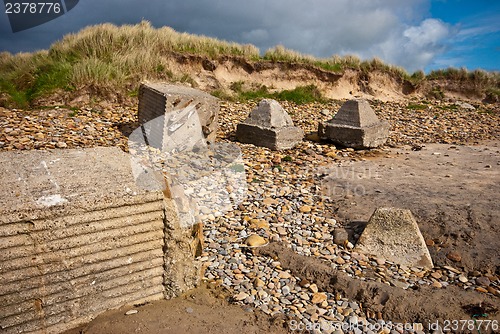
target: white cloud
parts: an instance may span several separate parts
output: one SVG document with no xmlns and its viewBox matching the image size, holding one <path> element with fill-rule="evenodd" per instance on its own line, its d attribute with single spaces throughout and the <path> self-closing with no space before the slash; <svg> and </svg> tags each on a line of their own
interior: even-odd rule
<svg viewBox="0 0 500 334">
<path fill-rule="evenodd" d="M 419 26 L 413 27 L 409 27 L 404 31 L 403 36 L 407 38 L 409 42 L 408 44 L 413 47 L 420 48 L 432 47 L 440 44 L 445 38 L 449 36 L 449 30 L 447 26 L 439 20 L 433 19 L 425 19 Z"/>
<path fill-rule="evenodd" d="M 378 55 L 383 59 L 389 62 L 403 67 L 410 71 L 414 71 L 419 69 L 423 69 L 428 65 L 439 55 L 446 51 L 446 41 L 453 35 L 453 31 L 450 26 L 439 20 L 433 19 L 426 19 L 416 26 L 405 26 L 401 25 L 382 43 L 373 46 L 367 53 Z"/>
</svg>

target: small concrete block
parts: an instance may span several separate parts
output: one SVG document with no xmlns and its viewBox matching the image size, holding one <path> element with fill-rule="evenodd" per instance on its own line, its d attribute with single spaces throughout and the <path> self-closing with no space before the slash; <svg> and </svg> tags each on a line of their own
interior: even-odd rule
<svg viewBox="0 0 500 334">
<path fill-rule="evenodd" d="M 328 139 L 336 143 L 346 147 L 357 148 L 373 148 L 382 145 L 386 142 L 389 135 L 390 126 L 388 122 L 379 120 L 367 101 L 362 99 L 354 99 L 346 102 L 334 117 L 330 121 L 323 123 L 319 122 L 318 133 L 322 139 Z"/>
<path fill-rule="evenodd" d="M 304 134 L 303 130 L 293 125 L 293 121 L 290 117 L 277 101 L 269 99 L 264 99 L 259 104 L 249 115 L 246 120 L 237 126 L 236 136 L 240 142 L 253 144 L 259 146 L 267 147 L 274 150 L 288 149 L 292 148 L 302 141 Z"/>
<path fill-rule="evenodd" d="M 407 267 L 422 267 L 433 268 L 433 263 L 424 239 L 410 210 L 394 208 L 378 208 L 371 217 L 366 227 L 353 250 L 356 252 L 376 256 Z"/>
</svg>

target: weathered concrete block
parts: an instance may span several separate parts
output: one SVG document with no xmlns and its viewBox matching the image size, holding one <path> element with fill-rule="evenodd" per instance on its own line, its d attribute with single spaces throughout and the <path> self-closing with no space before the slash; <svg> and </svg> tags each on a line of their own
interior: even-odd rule
<svg viewBox="0 0 500 334">
<path fill-rule="evenodd" d="M 334 118 L 325 123 L 319 122 L 318 133 L 322 139 L 328 139 L 343 146 L 354 148 L 373 148 L 382 145 L 386 142 L 389 135 L 389 123 L 385 121 L 380 121 L 367 101 L 362 99 L 354 99 L 346 102 L 334 117 Z"/>
<path fill-rule="evenodd" d="M 200 137 L 198 133 L 200 128 L 204 137 L 209 142 L 215 141 L 218 124 L 218 115 L 220 108 L 218 99 L 202 91 L 188 87 L 161 83 L 145 83 L 140 86 L 138 114 L 139 121 L 148 140 L 148 144 L 159 149 L 168 150 L 182 142 L 186 145 L 195 146 Z"/>
<path fill-rule="evenodd" d="M 196 282 L 196 267 L 190 250 L 191 230 L 180 229 L 170 199 L 165 199 L 162 190 L 165 184 L 159 184 L 150 191 L 142 189 L 134 180 L 129 156 L 117 148 L 96 148 L 77 150 L 30 151 L 1 152 L 0 157 L 0 325 L 3 333 L 35 332 L 57 333 L 89 321 L 102 312 L 125 304 L 145 302 L 175 295 L 192 287 Z"/>
<path fill-rule="evenodd" d="M 360 253 L 373 255 L 408 267 L 422 267 L 433 268 L 433 263 L 430 254 L 416 222 L 410 210 L 394 208 L 378 208 L 371 217 L 366 227 L 353 250 Z"/>
<path fill-rule="evenodd" d="M 259 146 L 267 147 L 274 150 L 289 149 L 293 147 L 302 141 L 304 133 L 300 128 L 294 126 L 290 117 L 277 101 L 269 99 L 264 99 L 259 104 L 249 115 L 246 120 L 237 126 L 236 136 L 240 142 L 253 144 Z"/>
</svg>

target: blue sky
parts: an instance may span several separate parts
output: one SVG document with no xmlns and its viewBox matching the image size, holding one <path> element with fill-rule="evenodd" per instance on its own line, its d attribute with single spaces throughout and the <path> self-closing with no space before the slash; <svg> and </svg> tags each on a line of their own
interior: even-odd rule
<svg viewBox="0 0 500 334">
<path fill-rule="evenodd" d="M 411 72 L 420 69 L 428 70 L 450 67 L 465 67 L 471 70 L 478 68 L 500 71 L 500 0 L 289 0 L 185 0 L 181 1 L 169 0 L 81 0 L 72 10 L 57 19 L 24 31 L 13 33 L 4 10 L 0 15 L 0 50 L 12 52 L 27 52 L 39 49 L 48 49 L 51 44 L 67 33 L 76 32 L 85 26 L 107 22 L 118 24 L 135 24 L 143 19 L 151 21 L 154 26 L 170 26 L 179 31 L 206 35 L 236 42 L 254 44 L 263 52 L 270 47 L 280 44 L 292 49 L 319 57 L 328 57 L 335 54 L 354 54 L 366 59 L 377 57 L 389 63 L 401 66 Z"/>
<path fill-rule="evenodd" d="M 439 18 L 452 26 L 454 33 L 449 41 L 447 51 L 436 58 L 433 67 L 438 68 L 443 66 L 450 66 L 459 67 L 464 66 L 472 69 L 477 68 L 481 68 L 500 71 L 500 1 L 496 0 L 478 0 L 474 1 L 456 0 L 442 0 L 440 1 L 432 1 L 430 12 L 430 16 Z"/>
</svg>

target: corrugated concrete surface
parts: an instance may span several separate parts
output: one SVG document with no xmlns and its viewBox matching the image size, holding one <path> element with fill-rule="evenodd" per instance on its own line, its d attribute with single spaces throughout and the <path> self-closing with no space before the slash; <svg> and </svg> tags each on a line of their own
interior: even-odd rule
<svg viewBox="0 0 500 334">
<path fill-rule="evenodd" d="M 35 331 L 42 333 L 57 333 L 92 319 L 105 310 L 127 304 L 165 298 L 165 260 L 165 205 L 162 191 L 145 191 L 137 188 L 132 176 L 129 157 L 117 148 L 97 148 L 93 149 L 14 152 L 0 153 L 0 333 L 15 333 Z"/>
</svg>

